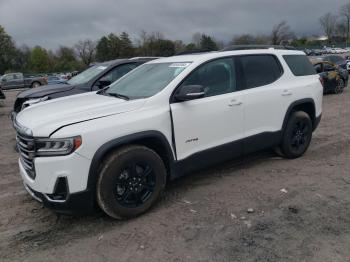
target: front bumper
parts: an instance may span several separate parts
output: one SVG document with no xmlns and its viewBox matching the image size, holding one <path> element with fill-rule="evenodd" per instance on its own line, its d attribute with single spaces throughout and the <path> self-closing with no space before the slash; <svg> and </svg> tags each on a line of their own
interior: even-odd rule
<svg viewBox="0 0 350 262">
<path fill-rule="evenodd" d="M 72 153 L 71 155 L 58 157 L 39 157 L 34 159 L 35 165 L 35 178 L 30 177 L 23 165 L 21 160 L 19 160 L 19 169 L 26 190 L 33 198 L 40 202 L 46 207 L 54 210 L 60 213 L 69 214 L 74 214 L 89 213 L 93 211 L 95 206 L 95 196 L 94 191 L 87 188 L 88 175 L 90 164 L 90 160 L 76 153 Z"/>
<path fill-rule="evenodd" d="M 43 204 L 44 207 L 51 209 L 59 213 L 66 214 L 88 214 L 93 212 L 96 208 L 95 201 L 95 196 L 93 192 L 89 190 L 82 191 L 77 193 L 69 194 L 67 199 L 64 201 L 57 201 L 53 200 L 46 194 L 41 193 L 34 190 L 24 183 L 24 186 L 26 190 L 34 199 Z"/>
<path fill-rule="evenodd" d="M 315 118 L 313 125 L 313 131 L 318 127 L 322 117 L 322 114 L 319 115 L 319 116 Z"/>
</svg>

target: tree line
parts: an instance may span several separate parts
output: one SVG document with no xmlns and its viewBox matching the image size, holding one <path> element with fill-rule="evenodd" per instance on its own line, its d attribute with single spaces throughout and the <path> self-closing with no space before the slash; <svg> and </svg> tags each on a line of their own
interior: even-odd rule
<svg viewBox="0 0 350 262">
<path fill-rule="evenodd" d="M 271 30 L 270 34 L 255 35 L 251 34 L 243 34 L 234 36 L 231 41 L 225 43 L 216 39 L 212 36 L 202 33 L 195 33 L 190 43 L 185 43 L 180 40 L 168 40 L 162 33 L 158 32 L 149 33 L 145 31 L 141 32 L 136 41 L 132 41 L 128 33 L 124 31 L 120 34 L 111 33 L 102 37 L 96 41 L 89 39 L 79 41 L 73 46 L 61 46 L 55 51 L 41 47 L 42 46 L 29 47 L 25 45 L 17 46 L 10 35 L 5 30 L 0 24 L 0 75 L 12 71 L 32 73 L 67 72 L 86 69 L 92 62 L 101 62 L 121 58 L 127 58 L 137 56 L 171 56 L 178 53 L 200 50 L 213 51 L 221 49 L 226 45 L 265 44 L 287 44 L 299 47 L 304 47 L 309 45 L 320 46 L 328 44 L 344 43 L 348 41 L 350 37 L 350 3 L 339 9 L 337 14 L 328 13 L 322 16 L 319 21 L 320 25 L 328 39 L 323 41 L 311 39 L 306 37 L 297 37 L 285 20 L 275 25 Z"/>
</svg>

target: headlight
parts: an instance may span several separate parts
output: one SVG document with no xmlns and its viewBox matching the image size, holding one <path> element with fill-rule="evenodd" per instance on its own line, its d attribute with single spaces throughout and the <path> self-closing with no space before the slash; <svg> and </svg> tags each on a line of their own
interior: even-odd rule
<svg viewBox="0 0 350 262">
<path fill-rule="evenodd" d="M 45 96 L 41 98 L 32 99 L 25 101 L 22 105 L 21 111 L 22 110 L 25 108 L 34 104 L 48 100 L 50 98 L 47 96 Z"/>
<path fill-rule="evenodd" d="M 82 142 L 81 136 L 77 136 L 77 137 L 58 139 L 35 139 L 36 156 L 62 156 L 71 154 L 73 152 L 81 146 Z"/>
</svg>

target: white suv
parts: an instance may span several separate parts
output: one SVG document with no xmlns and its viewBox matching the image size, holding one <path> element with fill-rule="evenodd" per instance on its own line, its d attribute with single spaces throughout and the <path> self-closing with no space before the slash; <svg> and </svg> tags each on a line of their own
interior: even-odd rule
<svg viewBox="0 0 350 262">
<path fill-rule="evenodd" d="M 266 148 L 274 148 L 286 158 L 294 158 L 302 156 L 309 146 L 313 132 L 321 119 L 323 89 L 318 76 L 304 53 L 297 51 L 272 49 L 241 50 L 177 56 L 151 61 L 134 70 L 106 89 L 95 92 L 47 101 L 27 108 L 18 114 L 15 121 L 20 158 L 19 162 L 20 172 L 27 190 L 33 197 L 48 207 L 67 213 L 93 210 L 96 204 L 111 217 L 124 218 L 136 216 L 144 212 L 152 206 L 164 188 L 167 181 L 203 167 Z"/>
</svg>

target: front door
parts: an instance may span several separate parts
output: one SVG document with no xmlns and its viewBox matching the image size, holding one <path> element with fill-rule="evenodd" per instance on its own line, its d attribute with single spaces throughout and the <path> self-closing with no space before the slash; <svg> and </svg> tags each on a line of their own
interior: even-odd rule
<svg viewBox="0 0 350 262">
<path fill-rule="evenodd" d="M 178 160 L 183 160 L 196 154 L 210 156 L 210 151 L 214 158 L 226 159 L 242 154 L 242 144 L 240 140 L 244 136 L 243 123 L 243 106 L 240 92 L 236 92 L 239 81 L 237 82 L 235 60 L 232 58 L 221 58 L 202 65 L 188 76 L 181 85 L 202 85 L 205 89 L 205 97 L 189 101 L 181 102 L 175 102 L 171 104 L 171 110 L 173 121 L 174 134 L 177 157 Z M 214 159 L 207 159 L 210 161 Z"/>
</svg>

